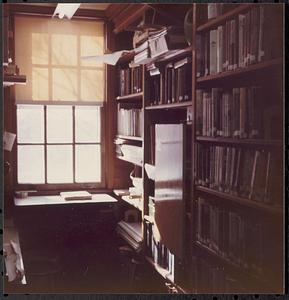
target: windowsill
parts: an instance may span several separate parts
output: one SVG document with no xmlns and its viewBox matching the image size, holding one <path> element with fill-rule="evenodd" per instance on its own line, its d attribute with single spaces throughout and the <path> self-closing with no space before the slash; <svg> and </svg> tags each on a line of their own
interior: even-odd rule
<svg viewBox="0 0 289 300">
<path fill-rule="evenodd" d="M 13 190 L 16 191 L 29 191 L 28 194 L 29 196 L 27 197 L 40 196 L 59 196 L 60 192 L 77 191 L 86 191 L 92 194 L 102 194 L 100 193 L 108 194 L 112 195 L 113 193 L 111 189 L 106 189 L 102 188 L 98 189 L 89 189 L 84 187 L 82 188 L 77 187 L 79 188 L 68 188 L 64 189 L 44 190 L 39 190 L 31 188 L 18 188 Z"/>
</svg>

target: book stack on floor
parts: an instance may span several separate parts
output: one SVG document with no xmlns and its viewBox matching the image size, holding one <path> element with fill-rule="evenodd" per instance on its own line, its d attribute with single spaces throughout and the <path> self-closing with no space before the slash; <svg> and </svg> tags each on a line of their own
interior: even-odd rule
<svg viewBox="0 0 289 300">
<path fill-rule="evenodd" d="M 134 249 L 137 251 L 141 251 L 142 241 L 142 235 L 141 233 L 142 231 L 140 222 L 132 222 L 120 221 L 117 226 L 116 230 L 119 235 Z"/>
</svg>

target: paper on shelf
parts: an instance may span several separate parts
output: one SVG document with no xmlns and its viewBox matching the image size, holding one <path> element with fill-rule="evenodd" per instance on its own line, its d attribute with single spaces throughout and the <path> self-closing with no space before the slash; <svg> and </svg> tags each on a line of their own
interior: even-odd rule
<svg viewBox="0 0 289 300">
<path fill-rule="evenodd" d="M 116 64 L 120 58 L 122 56 L 131 52 L 133 50 L 123 50 L 115 52 L 108 54 L 99 55 L 91 56 L 82 56 L 81 59 L 86 60 L 91 60 L 95 62 L 104 63 L 111 65 L 116 65 Z"/>
</svg>

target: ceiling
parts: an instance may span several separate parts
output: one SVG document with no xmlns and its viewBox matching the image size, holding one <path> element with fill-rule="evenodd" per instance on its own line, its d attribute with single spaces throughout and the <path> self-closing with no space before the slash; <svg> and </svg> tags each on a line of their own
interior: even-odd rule
<svg viewBox="0 0 289 300">
<path fill-rule="evenodd" d="M 110 3 L 81 3 L 81 4 L 80 8 L 84 9 L 99 10 L 106 10 Z M 57 3 L 37 3 L 31 2 L 29 3 L 20 3 L 23 5 L 27 5 L 27 6 L 31 5 L 35 6 L 50 7 L 56 7 Z M 61 2 L 64 3 L 66 2 Z M 18 2 L 17 4 L 19 4 Z"/>
</svg>

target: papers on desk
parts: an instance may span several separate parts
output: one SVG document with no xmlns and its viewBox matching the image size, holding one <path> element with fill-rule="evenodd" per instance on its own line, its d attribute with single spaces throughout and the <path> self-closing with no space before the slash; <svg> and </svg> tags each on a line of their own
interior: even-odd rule
<svg viewBox="0 0 289 300">
<path fill-rule="evenodd" d="M 68 201 L 71 200 L 91 200 L 92 198 L 92 196 L 89 192 L 85 191 L 74 191 L 72 192 L 61 192 L 60 195 L 63 199 Z"/>
</svg>

